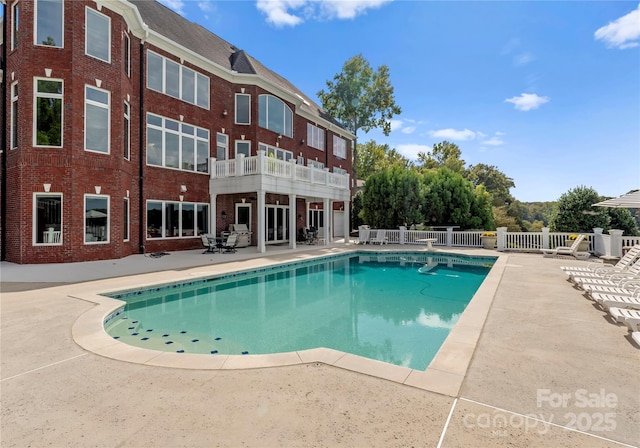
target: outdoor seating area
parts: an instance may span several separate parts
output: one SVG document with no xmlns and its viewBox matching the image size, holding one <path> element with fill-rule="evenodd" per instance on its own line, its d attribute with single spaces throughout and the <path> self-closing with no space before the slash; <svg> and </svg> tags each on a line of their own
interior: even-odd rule
<svg viewBox="0 0 640 448">
<path fill-rule="evenodd" d="M 578 251 L 580 245 L 585 238 L 585 234 L 580 234 L 574 241 L 571 246 L 559 246 L 554 249 L 541 249 L 542 253 L 544 257 L 557 257 L 560 255 L 567 255 L 572 256 L 578 259 L 583 260 L 590 258 L 590 253 L 585 251 Z"/>
<path fill-rule="evenodd" d="M 630 248 L 624 256 L 613 266 L 600 263 L 591 263 L 586 266 L 561 266 L 569 281 L 584 292 L 585 297 L 595 302 L 602 310 L 606 312 L 612 322 L 624 324 L 631 333 L 631 337 L 635 342 L 640 342 L 640 334 L 638 326 L 640 322 L 640 244 Z"/>
<path fill-rule="evenodd" d="M 239 237 L 237 233 L 232 233 L 224 237 L 216 237 L 215 235 L 207 234 L 202 234 L 201 237 L 202 244 L 206 249 L 202 254 L 213 253 L 235 253 Z"/>
</svg>

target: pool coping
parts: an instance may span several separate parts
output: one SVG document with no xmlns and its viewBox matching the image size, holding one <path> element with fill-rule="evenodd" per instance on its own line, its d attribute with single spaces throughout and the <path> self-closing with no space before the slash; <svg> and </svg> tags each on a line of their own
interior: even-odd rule
<svg viewBox="0 0 640 448">
<path fill-rule="evenodd" d="M 172 282 L 191 281 L 197 278 L 223 274 L 237 271 L 277 265 L 293 261 L 305 261 L 326 257 L 327 253 L 294 254 L 284 259 L 280 257 L 260 258 L 193 268 L 180 271 L 164 271 L 79 284 L 69 297 L 91 302 L 97 305 L 80 316 L 73 324 L 72 335 L 75 342 L 86 350 L 101 356 L 121 361 L 153 366 L 188 369 L 223 370 L 252 369 L 314 363 L 321 363 L 457 398 L 472 358 L 495 294 L 507 263 L 508 255 L 480 250 L 470 254 L 464 251 L 444 250 L 445 253 L 486 256 L 497 256 L 495 263 L 427 368 L 423 371 L 395 365 L 328 348 L 321 348 L 265 355 L 214 355 L 164 352 L 132 346 L 112 338 L 105 331 L 103 322 L 123 305 L 124 301 L 100 295 L 105 293 Z M 385 252 L 428 252 L 413 247 L 409 248 L 385 247 L 365 248 L 358 246 L 331 249 L 331 255 L 358 251 Z"/>
</svg>

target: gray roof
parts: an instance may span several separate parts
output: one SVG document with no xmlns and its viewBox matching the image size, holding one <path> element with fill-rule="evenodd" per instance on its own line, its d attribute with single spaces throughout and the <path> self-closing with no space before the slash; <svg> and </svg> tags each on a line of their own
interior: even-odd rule
<svg viewBox="0 0 640 448">
<path fill-rule="evenodd" d="M 302 103 L 299 107 L 310 113 L 345 129 L 338 121 L 324 111 L 317 104 L 298 89 L 286 79 L 269 69 L 246 52 L 237 48 L 231 44 L 200 25 L 190 21 L 155 0 L 128 0 L 138 8 L 141 18 L 151 30 L 162 35 L 225 69 L 243 74 L 255 74 L 289 92 L 301 96 L 308 104 Z"/>
</svg>

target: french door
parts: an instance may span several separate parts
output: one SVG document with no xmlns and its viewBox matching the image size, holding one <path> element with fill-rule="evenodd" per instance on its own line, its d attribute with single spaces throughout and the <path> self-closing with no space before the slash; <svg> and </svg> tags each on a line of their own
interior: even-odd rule
<svg viewBox="0 0 640 448">
<path fill-rule="evenodd" d="M 289 233 L 288 227 L 289 223 L 289 207 L 280 205 L 268 205 L 265 207 L 266 213 L 265 227 L 266 243 L 268 244 L 281 243 L 290 241 L 288 237 Z"/>
</svg>

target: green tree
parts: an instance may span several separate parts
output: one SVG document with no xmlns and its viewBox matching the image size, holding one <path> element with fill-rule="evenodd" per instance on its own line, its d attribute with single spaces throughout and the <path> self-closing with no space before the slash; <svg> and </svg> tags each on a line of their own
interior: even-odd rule
<svg viewBox="0 0 640 448">
<path fill-rule="evenodd" d="M 511 204 L 515 199 L 510 193 L 510 189 L 515 187 L 514 181 L 503 173 L 495 166 L 480 163 L 476 165 L 472 165 L 468 168 L 466 177 L 475 185 L 483 185 L 493 198 L 493 205 L 497 207 Z"/>
<path fill-rule="evenodd" d="M 359 190 L 353 195 L 351 205 L 351 214 L 352 228 L 357 229 L 360 225 L 364 224 L 363 209 L 363 191 Z"/>
<path fill-rule="evenodd" d="M 631 213 L 629 209 L 623 208 L 608 208 L 607 212 L 610 219 L 610 229 L 616 229 L 623 230 L 625 235 L 631 235 L 636 236 L 640 234 L 636 220 Z"/>
<path fill-rule="evenodd" d="M 409 168 L 412 164 L 409 160 L 400 154 L 394 149 L 390 149 L 387 144 L 377 144 L 375 141 L 371 140 L 362 145 L 358 145 L 358 154 L 359 152 L 357 172 L 359 173 L 360 179 L 366 180 L 372 174 L 394 165 L 398 165 L 404 168 Z"/>
<path fill-rule="evenodd" d="M 461 157 L 461 150 L 456 144 L 446 141 L 434 144 L 431 151 L 427 153 L 419 152 L 418 155 L 418 167 L 422 169 L 432 169 L 446 167 L 451 170 L 458 173 L 464 173 L 465 169 L 465 161 Z"/>
<path fill-rule="evenodd" d="M 462 229 L 471 228 L 471 205 L 474 200 L 474 186 L 460 174 L 444 167 L 437 170 L 426 171 L 423 175 L 425 186 L 424 200 L 422 210 L 427 225 L 459 225 Z"/>
<path fill-rule="evenodd" d="M 374 71 L 367 60 L 361 55 L 356 55 L 344 63 L 341 73 L 335 75 L 332 81 L 326 81 L 327 90 L 321 90 L 317 94 L 325 111 L 343 123 L 348 130 L 356 137 L 353 148 L 353 159 L 352 178 L 358 179 L 357 133 L 361 129 L 365 132 L 375 128 L 381 128 L 385 136 L 390 134 L 391 128 L 390 120 L 393 116 L 401 113 L 401 108 L 395 103 L 393 87 L 389 79 L 389 68 L 384 64 Z"/>
<path fill-rule="evenodd" d="M 592 204 L 599 202 L 601 199 L 597 192 L 592 188 L 584 186 L 579 186 L 574 189 L 570 190 L 566 193 L 562 194 L 556 204 L 549 222 L 549 227 L 551 231 L 560 232 L 575 232 L 588 233 L 593 231 L 593 228 L 599 227 L 605 229 L 609 229 L 610 221 L 609 215 L 596 207 L 592 207 Z"/>
<path fill-rule="evenodd" d="M 420 175 L 414 171 L 405 169 L 396 165 L 370 175 L 364 187 L 363 196 L 363 216 L 366 222 L 372 226 L 383 228 L 395 228 L 401 225 L 410 225 L 423 221 L 420 206 L 422 199 L 422 184 Z"/>
</svg>

